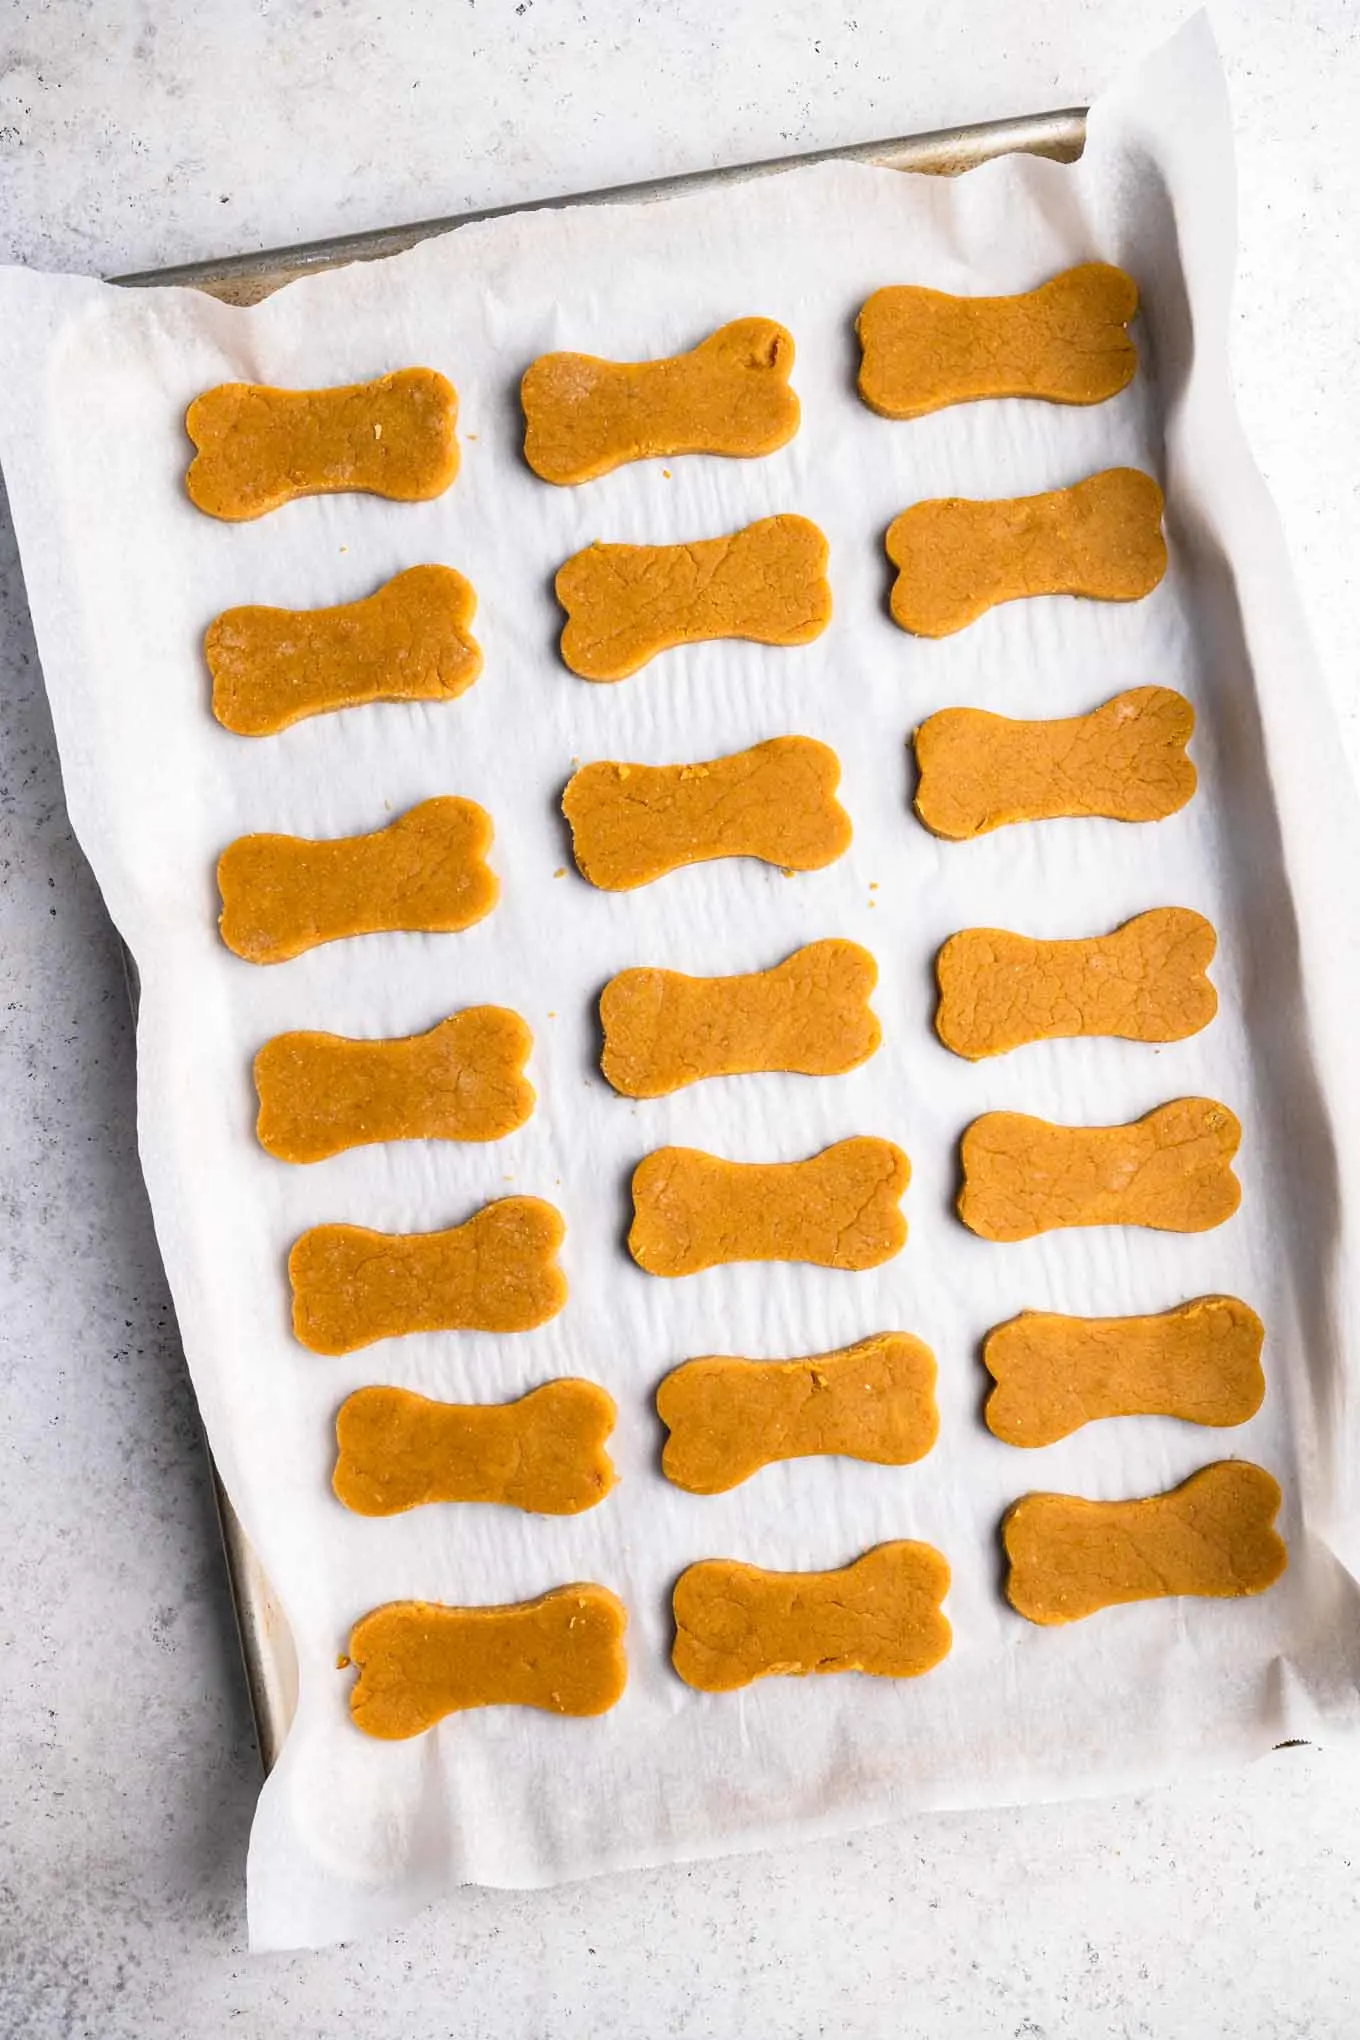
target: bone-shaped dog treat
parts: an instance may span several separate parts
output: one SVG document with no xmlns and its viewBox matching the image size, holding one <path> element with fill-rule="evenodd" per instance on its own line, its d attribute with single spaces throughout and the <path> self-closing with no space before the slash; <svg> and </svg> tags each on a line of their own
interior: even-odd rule
<svg viewBox="0 0 1360 2040">
<path fill-rule="evenodd" d="M 1233 1296 L 1207 1295 L 1154 1315 L 1099 1320 L 1028 1310 L 991 1330 L 983 1343 L 982 1358 L 995 1383 L 985 1404 L 985 1422 L 996 1436 L 1015 1446 L 1036 1447 L 1052 1443 L 1099 1419 L 1147 1413 L 1220 1428 L 1246 1422 L 1260 1407 L 1266 1389 L 1260 1359 L 1265 1329 L 1256 1313 Z"/>
<path fill-rule="evenodd" d="M 860 1271 L 880 1265 L 900 1251 L 908 1232 L 898 1204 L 910 1178 L 909 1160 L 897 1146 L 877 1136 L 843 1139 L 804 1161 L 772 1164 L 737 1163 L 690 1148 L 666 1147 L 652 1152 L 637 1166 L 632 1181 L 634 1216 L 627 1243 L 635 1261 L 649 1274 L 676 1278 L 729 1262 L 783 1261 Z"/>
<path fill-rule="evenodd" d="M 498 882 L 484 860 L 493 835 L 490 818 L 478 804 L 453 795 L 423 801 L 387 826 L 367 834 L 320 841 L 278 834 L 254 834 L 237 839 L 223 852 L 216 869 L 223 907 L 219 922 L 222 939 L 235 954 L 254 964 L 271 964 L 290 959 L 315 946 L 346 937 L 384 931 L 457 932 L 485 917 L 498 899 Z"/>
<path fill-rule="evenodd" d="M 1091 405 L 1117 394 L 1134 378 L 1137 353 L 1125 329 L 1138 308 L 1138 288 L 1125 271 L 1094 261 L 1066 270 L 1037 288 L 1015 296 L 967 298 L 916 286 L 887 287 L 872 293 L 859 314 L 857 332 L 864 353 L 857 386 L 864 402 L 884 417 L 908 420 L 959 403 L 991 398 L 1034 398 L 1067 405 Z"/>
<path fill-rule="evenodd" d="M 849 819 L 834 797 L 840 776 L 839 759 L 829 747 L 813 739 L 787 735 L 711 761 L 656 767 L 602 760 L 579 769 L 567 784 L 561 804 L 572 830 L 574 858 L 583 877 L 602 890 L 630 890 L 684 866 L 725 857 L 752 857 L 787 870 L 820 870 L 844 853 L 852 837 Z"/>
<path fill-rule="evenodd" d="M 398 1387 L 366 1386 L 347 1397 L 335 1419 L 338 1455 L 331 1484 L 346 1508 L 364 1516 L 389 1516 L 424 1504 L 466 1502 L 501 1504 L 537 1514 L 570 1515 L 596 1506 L 612 1489 L 616 1476 L 605 1447 L 616 1417 L 615 1403 L 604 1389 L 586 1380 L 565 1379 L 550 1382 L 509 1403 L 458 1405 L 435 1401 Z"/>
<path fill-rule="evenodd" d="M 1240 1185 L 1230 1166 L 1242 1136 L 1239 1122 L 1225 1106 L 1200 1096 L 1172 1100 L 1128 1125 L 1065 1127 L 1013 1112 L 987 1112 L 968 1127 L 960 1144 L 964 1180 L 956 1208 L 963 1223 L 986 1240 L 1018 1241 L 1064 1226 L 1133 1225 L 1192 1234 L 1215 1227 L 1234 1214 L 1240 1201 Z"/>
<path fill-rule="evenodd" d="M 884 546 L 898 572 L 890 596 L 891 614 L 903 631 L 935 639 L 958 631 L 996 605 L 1024 597 L 1061 594 L 1127 602 L 1146 596 L 1163 578 L 1167 556 L 1161 529 L 1163 497 L 1154 479 L 1137 469 L 1104 470 L 1069 488 L 1023 498 L 988 500 L 949 498 L 920 502 L 901 513 L 889 527 Z"/>
<path fill-rule="evenodd" d="M 798 428 L 800 404 L 788 384 L 795 350 L 789 332 L 769 319 L 752 317 L 725 324 L 688 352 L 662 359 L 621 363 L 579 353 L 552 353 L 534 360 L 521 381 L 525 461 L 544 480 L 558 484 L 580 484 L 637 459 L 694 454 L 756 456 L 770 453 L 790 440 Z"/>
<path fill-rule="evenodd" d="M 1010 823 L 1062 817 L 1098 816 L 1125 822 L 1157 821 L 1175 812 L 1193 797 L 1198 775 L 1184 748 L 1194 728 L 1194 711 L 1183 696 L 1165 687 L 1143 687 L 1122 692 L 1088 715 L 1026 722 L 972 709 L 946 709 L 928 717 L 912 740 L 919 774 L 914 810 L 932 833 L 951 840 L 968 840 Z"/>
<path fill-rule="evenodd" d="M 481 1142 L 499 1139 L 524 1123 L 532 1112 L 535 1093 L 521 1072 L 533 1042 L 531 1032 L 519 1015 L 500 1007 L 465 1008 L 421 1035 L 368 1041 L 308 1030 L 288 1033 L 270 1039 L 254 1058 L 254 1078 L 260 1102 L 256 1131 L 262 1146 L 279 1160 L 309 1164 L 352 1147 L 399 1140 L 432 1139 Z"/>
<path fill-rule="evenodd" d="M 662 1096 L 707 1077 L 780 1071 L 818 1076 L 845 1073 L 869 1059 L 881 1041 L 881 1029 L 867 1002 L 878 975 L 873 957 L 859 945 L 838 938 L 807 945 L 770 970 L 731 977 L 697 978 L 662 969 L 631 969 L 611 979 L 600 998 L 600 1016 L 604 1033 L 602 1071 L 616 1092 L 638 1098 Z"/>
<path fill-rule="evenodd" d="M 883 1465 L 907 1465 L 929 1454 L 939 1432 L 935 1397 L 936 1363 L 930 1348 L 909 1334 L 881 1333 L 844 1348 L 796 1360 L 761 1362 L 739 1357 L 708 1356 L 687 1361 L 666 1376 L 656 1394 L 657 1411 L 670 1433 L 663 1452 L 662 1471 L 675 1485 L 695 1494 L 718 1494 L 736 1486 L 767 1465 L 800 1457 L 838 1455 Z"/>
<path fill-rule="evenodd" d="M 229 522 L 255 518 L 301 496 L 359 491 L 406 502 L 437 498 L 453 481 L 458 469 L 456 391 L 443 375 L 426 368 L 407 368 L 366 383 L 318 390 L 293 390 L 231 382 L 211 389 L 190 403 L 184 425 L 197 451 L 185 474 L 186 493 L 201 511 Z"/>
<path fill-rule="evenodd" d="M 940 1041 L 955 1053 L 971 1060 L 1004 1053 L 1029 1041 L 1082 1036 L 1109 1036 L 1158 1043 L 1182 1040 L 1206 1027 L 1217 1010 L 1217 995 L 1204 973 L 1216 947 L 1215 931 L 1204 917 L 1187 909 L 1157 908 L 1132 918 L 1109 935 L 1071 940 L 1037 940 L 995 929 L 969 929 L 946 940 L 935 962 L 940 993 L 935 1022 Z"/>
<path fill-rule="evenodd" d="M 804 645 L 822 634 L 831 616 L 831 592 L 826 576 L 828 545 L 817 526 L 799 515 L 767 517 L 733 533 L 705 541 L 671 545 L 595 544 L 566 561 L 555 578 L 556 595 L 568 619 L 561 636 L 561 654 L 568 668 L 588 681 L 618 681 L 633 674 L 663 650 L 700 641 L 735 637 L 775 646 Z"/>
<path fill-rule="evenodd" d="M 327 608 L 301 611 L 263 606 L 231 608 L 216 618 L 205 635 L 204 652 L 212 679 L 212 707 L 218 721 L 238 735 L 257 736 L 275 733 L 306 717 L 371 702 L 452 700 L 473 684 L 482 667 L 481 651 L 467 630 L 476 608 L 474 591 L 462 575 L 443 565 L 408 568 L 363 600 Z"/>
<path fill-rule="evenodd" d="M 1281 1502 L 1281 1490 L 1270 1474 L 1249 1462 L 1228 1460 L 1205 1466 L 1173 1490 L 1136 1500 L 1099 1502 L 1059 1493 L 1032 1493 L 1015 1502 L 1002 1521 L 1002 1540 L 1010 1568 L 1005 1591 L 1013 1607 L 1033 1623 L 1050 1626 L 1082 1619 L 1110 1605 L 1171 1596 L 1234 1597 L 1262 1592 L 1281 1576 L 1288 1560 L 1285 1545 L 1272 1526 Z"/>
<path fill-rule="evenodd" d="M 348 1224 L 320 1224 L 301 1234 L 289 1254 L 288 1269 L 293 1295 L 293 1329 L 300 1342 L 314 1352 L 338 1356 L 382 1339 L 416 1332 L 469 1330 L 505 1333 L 531 1330 L 557 1315 L 566 1300 L 568 1286 L 555 1256 L 566 1229 L 555 1207 L 534 1197 L 512 1196 L 487 1204 L 460 1226 L 423 1234 L 388 1234 Z"/>
<path fill-rule="evenodd" d="M 533 1601 L 461 1608 L 414 1601 L 387 1604 L 364 1616 L 351 1631 L 347 1656 L 359 1673 L 350 1695 L 350 1713 L 357 1727 L 376 1739 L 401 1740 L 422 1733 L 450 1713 L 483 1706 L 522 1705 L 561 1715 L 592 1716 L 606 1712 L 621 1697 L 628 1673 L 623 1641 L 628 1616 L 622 1602 L 606 1588 L 592 1582 L 559 1587 Z"/>
<path fill-rule="evenodd" d="M 726 1559 L 693 1564 L 681 1575 L 672 1594 L 676 1634 L 671 1660 L 680 1679 L 707 1693 L 737 1690 L 764 1676 L 855 1671 L 888 1678 L 916 1677 L 947 1656 L 953 1637 L 941 1605 L 950 1583 L 950 1569 L 943 1555 L 929 1544 L 903 1540 L 880 1544 L 843 1569 L 823 1572 L 774 1572 Z"/>
</svg>

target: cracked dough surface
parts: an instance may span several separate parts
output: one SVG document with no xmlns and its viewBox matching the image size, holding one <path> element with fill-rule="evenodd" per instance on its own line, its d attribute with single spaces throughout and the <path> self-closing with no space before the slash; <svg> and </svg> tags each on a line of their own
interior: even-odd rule
<svg viewBox="0 0 1360 2040">
<path fill-rule="evenodd" d="M 525 418 L 524 458 L 537 475 L 554 484 L 579 484 L 638 459 L 703 453 L 747 457 L 768 454 L 792 439 L 799 424 L 799 402 L 789 386 L 795 346 L 787 330 L 768 318 L 750 317 L 725 324 L 684 354 L 639 362 L 616 362 L 581 353 L 559 352 L 540 356 L 523 375 L 520 395 Z"/>
<path fill-rule="evenodd" d="M 664 1378 L 656 1394 L 657 1412 L 670 1432 L 661 1459 L 664 1474 L 676 1485 L 696 1495 L 728 1492 L 768 1464 L 803 1457 L 837 1455 L 882 1465 L 908 1465 L 930 1453 L 938 1434 L 935 1355 L 922 1341 L 902 1332 L 885 1332 L 846 1347 L 801 1359 L 766 1361 L 711 1355 L 686 1361 Z"/>
<path fill-rule="evenodd" d="M 1131 1501 L 1096 1502 L 1065 1494 L 1033 1493 L 1015 1502 L 1002 1521 L 1002 1541 L 1009 1564 L 1006 1593 L 1014 1609 L 1031 1621 L 1049 1627 L 1084 1618 L 1112 1605 L 1172 1596 L 1235 1597 L 1263 1592 L 1285 1571 L 1288 1553 L 1273 1524 L 1282 1499 L 1279 1485 L 1268 1472 L 1248 1462 L 1229 1460 L 1208 1465 L 1169 1492 Z"/>
<path fill-rule="evenodd" d="M 604 1041 L 601 1068 L 614 1090 L 634 1098 L 659 1097 L 707 1078 L 775 1071 L 821 1076 L 843 1073 L 863 1064 L 880 1044 L 881 1029 L 867 1002 L 878 976 L 875 961 L 861 946 L 838 938 L 806 945 L 768 971 L 706 979 L 660 969 L 631 969 L 612 978 L 599 999 Z"/>
</svg>

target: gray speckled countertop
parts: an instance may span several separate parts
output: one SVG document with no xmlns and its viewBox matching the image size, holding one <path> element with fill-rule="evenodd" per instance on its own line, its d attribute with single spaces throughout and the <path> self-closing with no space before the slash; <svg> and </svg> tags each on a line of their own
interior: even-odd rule
<svg viewBox="0 0 1360 2040">
<path fill-rule="evenodd" d="M 1352 2032 L 1360 1964 L 1360 1752 L 1289 1748 L 1247 1772 L 1138 1798 L 934 1818 L 834 1845 L 527 1895 L 471 1891 L 379 1942 L 313 1955 L 249 1960 L 243 1953 L 243 1863 L 258 1770 L 199 1435 L 136 1163 L 131 1029 L 116 942 L 68 826 L 12 535 L 0 520 L 0 953 L 4 960 L 0 1492 L 0 2040 L 198 2040 L 198 2036 L 622 2036 L 994 2036 L 1252 2035 L 1254 2040 L 1317 2040 Z M 894 0 L 681 0 L 649 12 L 607 0 L 417 0 L 405 6 L 133 0 L 16 1 L 0 44 L 0 256 L 107 273 L 789 150 L 1080 101 L 1183 14 L 1182 0 L 1052 0 L 1040 10 L 969 0 L 946 9 Z M 1239 128 L 1243 223 L 1235 363 L 1247 425 L 1280 506 L 1352 761 L 1360 765 L 1360 678 L 1354 658 L 1360 478 L 1360 15 L 1349 0 L 1225 0 L 1215 7 Z"/>
</svg>

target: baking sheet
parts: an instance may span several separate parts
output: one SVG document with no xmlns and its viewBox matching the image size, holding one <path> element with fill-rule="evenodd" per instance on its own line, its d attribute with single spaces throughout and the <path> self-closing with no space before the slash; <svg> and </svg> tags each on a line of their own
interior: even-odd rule
<svg viewBox="0 0 1360 2040">
<path fill-rule="evenodd" d="M 467 229 L 385 265 L 315 278 L 254 309 L 5 272 L 3 453 L 75 825 L 142 976 L 139 1052 L 142 1156 L 192 1373 L 224 1483 L 285 1611 L 299 1654 L 299 1711 L 251 1837 L 252 1943 L 320 1943 L 394 1919 L 462 1878 L 519 1885 L 851 1827 L 901 1811 L 1142 1783 L 1358 1717 L 1353 1372 L 1345 1320 L 1356 1100 L 1344 1042 L 1358 972 L 1339 887 L 1356 851 L 1355 818 L 1268 505 L 1232 413 L 1225 356 L 1233 229 L 1229 135 L 1221 77 L 1202 21 L 1095 106 L 1080 165 L 1009 159 L 952 184 L 833 165 L 658 205 L 534 214 Z M 851 316 L 870 288 L 904 278 L 962 291 L 1013 291 L 1090 254 L 1125 263 L 1141 281 L 1143 375 L 1094 412 L 986 404 L 895 427 L 856 404 Z M 1112 1496 L 1159 1489 L 1224 1451 L 1258 1459 L 1284 1480 L 1291 1571 L 1259 1601 L 1126 1608 L 1058 1633 L 1027 1627 L 1000 1601 L 997 1518 L 1030 1485 Z M 493 1709 L 403 1746 L 370 1744 L 349 1726 L 337 1657 L 355 1616 L 386 1599 L 508 1600 L 577 1576 L 604 1580 L 629 1603 L 631 1684 L 614 1713 L 587 1724 Z M 1009 606 L 937 645 L 905 639 L 885 617 L 881 531 L 903 504 L 938 493 L 1003 494 L 1058 486 L 1115 460 L 1165 476 L 1174 567 L 1155 596 L 1131 608 L 1054 600 Z M 753 309 L 794 331 L 805 424 L 792 446 L 759 463 L 655 462 L 567 493 L 544 488 L 518 463 L 515 380 L 534 353 L 565 344 L 623 357 L 664 352 Z M 484 998 L 517 1007 L 535 1030 L 536 1117 L 493 1150 L 413 1144 L 288 1171 L 253 1144 L 250 1054 L 281 1027 L 403 1033 Z M 768 1681 L 736 1697 L 692 1695 L 668 1671 L 668 1586 L 687 1561 L 723 1553 L 774 1566 L 834 1566 L 888 1536 L 926 1536 L 951 1559 L 954 1654 L 922 1682 Z M 1181 687 L 1199 712 L 1197 801 L 1155 829 L 1058 822 L 944 846 L 911 820 L 905 734 L 932 709 L 961 702 L 1021 715 L 1069 714 L 1149 679 Z M 1243 1294 L 1267 1320 L 1269 1397 L 1259 1418 L 1229 1435 L 1130 1420 L 1021 1456 L 982 1430 L 978 1338 L 1023 1306 L 1101 1314 L 1156 1309 L 1211 1288 Z M 1217 1233 L 1185 1239 L 1111 1231 L 999 1247 L 971 1239 L 951 1216 L 958 1134 L 977 1112 L 1006 1105 L 1059 1119 L 1113 1121 L 1202 1090 L 1244 1120 L 1243 1211 Z M 328 1494 L 334 1408 L 354 1386 L 388 1380 L 451 1399 L 499 1399 L 566 1372 L 602 1380 L 619 1402 L 617 1493 L 586 1517 L 552 1522 L 467 1507 L 374 1522 L 348 1517 Z M 464 472 L 434 505 L 315 498 L 242 528 L 199 519 L 182 496 L 184 404 L 230 376 L 298 384 L 354 380 L 410 360 L 448 369 L 460 391 Z M 856 843 L 830 871 L 789 880 L 758 866 L 711 864 L 628 896 L 597 895 L 574 876 L 556 799 L 575 758 L 703 758 L 790 729 L 826 739 L 840 754 Z M 686 1354 L 810 1352 L 896 1325 L 925 1336 L 940 1358 L 941 1444 L 909 1470 L 813 1461 L 769 1469 L 726 1498 L 685 1497 L 660 1480 L 653 1387 Z M 1050 936 L 1090 933 L 1161 903 L 1198 907 L 1220 930 L 1220 1019 L 1188 1044 L 1050 1043 L 977 1067 L 951 1059 L 931 1035 L 930 958 L 947 933 L 983 922 Z M 303 1226 L 330 1219 L 426 1230 L 512 1188 L 553 1198 L 566 1215 L 571 1304 L 553 1324 L 516 1339 L 422 1336 L 323 1361 L 292 1343 L 283 1256 Z M 230 603 L 344 601 L 424 558 L 455 564 L 478 588 L 486 673 L 455 705 L 361 709 L 250 743 L 213 725 L 198 645 L 207 620 Z M 478 797 L 494 815 L 502 905 L 458 938 L 372 937 L 254 971 L 217 942 L 214 857 L 242 829 L 346 834 L 446 790 Z M 592 1001 L 612 971 L 646 961 L 702 972 L 757 968 L 832 932 L 875 952 L 885 1046 L 842 1080 L 736 1079 L 634 1106 L 602 1085 Z M 556 661 L 552 570 L 588 541 L 692 539 L 783 509 L 812 515 L 830 536 L 836 621 L 810 648 L 691 647 L 614 688 L 581 684 Z M 748 1159 L 792 1158 L 854 1131 L 886 1132 L 912 1155 L 908 1248 L 878 1272 L 726 1268 L 676 1284 L 646 1278 L 621 1253 L 632 1164 L 669 1139 Z"/>
</svg>

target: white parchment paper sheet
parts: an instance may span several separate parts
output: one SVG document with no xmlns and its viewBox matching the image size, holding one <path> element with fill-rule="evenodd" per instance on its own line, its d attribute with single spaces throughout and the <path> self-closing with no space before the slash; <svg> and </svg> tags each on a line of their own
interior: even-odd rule
<svg viewBox="0 0 1360 2040">
<path fill-rule="evenodd" d="M 249 1868 L 255 1945 L 321 1943 L 394 1918 L 461 1879 L 520 1885 L 850 1827 L 901 1811 L 1141 1783 L 1360 1716 L 1353 1347 L 1345 1333 L 1347 1183 L 1357 1152 L 1347 1034 L 1358 972 L 1339 884 L 1356 863 L 1356 824 L 1270 510 L 1232 412 L 1225 356 L 1234 226 L 1228 111 L 1208 30 L 1198 22 L 1096 107 L 1080 166 L 1011 158 L 953 182 L 833 165 L 657 205 L 544 212 L 467 229 L 402 258 L 299 283 L 255 310 L 9 270 L 0 279 L 3 452 L 74 823 L 140 971 L 141 1154 L 193 1376 L 222 1475 L 292 1625 L 301 1665 L 298 1719 L 260 1804 Z M 1005 1505 L 1033 1485 L 1111 1497 L 1156 1491 L 1224 1452 L 1255 1458 L 1283 1480 L 1290 1572 L 1260 1600 L 1129 1607 L 1055 1633 L 1028 1627 L 1002 1602 L 996 1528 Z M 1087 256 L 1126 264 L 1142 285 L 1141 373 L 1128 393 L 1089 411 L 996 402 L 895 426 L 857 403 L 853 314 L 873 287 L 908 279 L 963 293 L 1018 291 Z M 354 1617 L 388 1599 L 511 1600 L 578 1577 L 605 1581 L 629 1604 L 631 1681 L 617 1709 L 592 1723 L 493 1709 L 392 1747 L 353 1730 L 337 1660 Z M 1148 466 L 1167 483 L 1173 566 L 1160 590 L 1132 607 L 1049 599 L 1004 607 L 942 643 L 909 640 L 887 620 L 883 528 L 919 497 L 1031 493 L 1121 461 Z M 923 1681 L 771 1680 L 730 1698 L 692 1694 L 669 1671 L 668 1588 L 684 1563 L 722 1553 L 777 1567 L 832 1567 L 893 1536 L 929 1538 L 952 1562 L 953 1655 Z M 1228 1435 L 1147 1419 L 1098 1426 L 1034 1455 L 995 1442 L 980 1424 L 979 1336 L 1024 1306 L 1097 1314 L 1151 1311 L 1211 1289 L 1242 1294 L 1266 1318 L 1269 1396 L 1258 1418 Z M 184 405 L 221 379 L 330 385 L 419 361 L 458 385 L 464 468 L 450 493 L 427 506 L 316 498 L 239 528 L 201 518 L 182 494 Z M 482 999 L 513 1005 L 533 1026 L 534 1119 L 494 1148 L 409 1144 L 287 1169 L 254 1143 L 250 1056 L 279 1028 L 403 1034 Z M 329 1493 L 335 1407 L 362 1382 L 396 1382 L 445 1399 L 503 1399 L 565 1372 L 601 1380 L 618 1400 L 617 1493 L 583 1518 L 550 1522 L 486 1508 L 431 1508 L 383 1523 L 347 1516 Z M 925 1336 L 939 1357 L 940 1445 L 910 1470 L 817 1460 L 772 1468 L 721 1499 L 686 1497 L 660 1479 L 654 1385 L 691 1353 L 805 1354 L 894 1326 Z M 539 351 L 565 345 L 632 359 L 684 348 L 723 320 L 758 311 L 793 330 L 803 429 L 768 460 L 647 463 L 570 492 L 538 483 L 518 457 L 517 376 Z M 997 1247 L 971 1238 L 952 1215 L 960 1130 L 988 1107 L 1106 1123 L 1202 1091 L 1243 1119 L 1241 1214 L 1199 1238 L 1110 1230 Z M 974 1068 L 933 1037 L 931 957 L 945 935 L 975 923 L 1055 937 L 1097 932 L 1158 903 L 1196 907 L 1219 928 L 1220 1017 L 1197 1039 L 1161 1050 L 1114 1042 L 1044 1044 Z M 350 833 L 443 791 L 474 796 L 492 812 L 501 906 L 463 936 L 363 938 L 266 970 L 234 959 L 216 937 L 215 856 L 242 830 Z M 648 962 L 704 973 L 758 968 L 828 934 L 855 937 L 878 957 L 882 1051 L 847 1078 L 723 1080 L 640 1106 L 615 1098 L 597 1073 L 596 994 L 615 969 Z M 908 730 L 948 703 L 1034 716 L 1072 714 L 1153 680 L 1195 702 L 1199 797 L 1157 827 L 1061 821 L 940 845 L 909 814 Z M 577 759 L 704 759 L 786 731 L 822 737 L 839 752 L 855 844 L 831 870 L 790 879 L 753 863 L 715 863 L 612 898 L 576 877 L 557 801 Z M 486 673 L 456 704 L 365 708 L 250 742 L 212 722 L 200 636 L 229 603 L 336 603 L 426 559 L 455 564 L 476 586 Z M 512 1188 L 552 1198 L 566 1215 L 570 1305 L 534 1335 L 415 1337 L 324 1360 L 292 1341 L 284 1255 L 319 1220 L 428 1230 Z M 668 1284 L 642 1275 L 622 1252 L 630 1168 L 672 1139 L 742 1159 L 792 1159 L 864 1130 L 894 1137 L 913 1158 L 906 1251 L 873 1274 L 747 1267 Z M 706 645 L 672 653 L 618 687 L 584 685 L 559 664 L 551 573 L 583 543 L 697 539 L 784 509 L 812 516 L 830 537 L 835 621 L 810 648 Z"/>
</svg>

